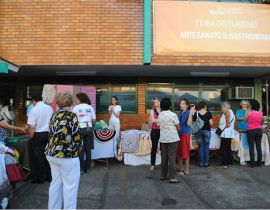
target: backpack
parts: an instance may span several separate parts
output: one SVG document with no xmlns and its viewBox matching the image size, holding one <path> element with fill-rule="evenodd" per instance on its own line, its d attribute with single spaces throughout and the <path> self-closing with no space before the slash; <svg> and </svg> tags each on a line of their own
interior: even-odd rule
<svg viewBox="0 0 270 210">
<path fill-rule="evenodd" d="M 199 117 L 198 110 L 196 113 L 197 117 L 195 122 L 193 122 L 191 126 L 191 130 L 192 134 L 196 134 L 202 129 L 204 125 L 204 121 Z"/>
</svg>

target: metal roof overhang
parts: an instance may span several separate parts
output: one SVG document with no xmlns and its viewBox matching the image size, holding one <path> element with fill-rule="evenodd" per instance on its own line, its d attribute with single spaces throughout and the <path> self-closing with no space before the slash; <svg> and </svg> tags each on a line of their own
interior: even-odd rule
<svg viewBox="0 0 270 210">
<path fill-rule="evenodd" d="M 12 72 L 6 76 L 31 77 L 42 77 L 75 76 L 119 77 L 218 77 L 231 78 L 235 77 L 240 78 L 270 78 L 270 67 L 256 67 L 234 66 L 227 67 L 225 66 L 168 66 L 146 65 L 148 66 L 140 65 L 24 65 L 26 66 L 21 66 L 20 71 L 16 74 Z"/>
<path fill-rule="evenodd" d="M 17 73 L 19 71 L 20 67 L 21 66 L 19 66 L 14 63 L 13 63 L 10 61 L 2 57 L 0 57 L 0 63 L 6 63 L 8 66 L 8 70 L 13 71 L 11 72 Z"/>
</svg>

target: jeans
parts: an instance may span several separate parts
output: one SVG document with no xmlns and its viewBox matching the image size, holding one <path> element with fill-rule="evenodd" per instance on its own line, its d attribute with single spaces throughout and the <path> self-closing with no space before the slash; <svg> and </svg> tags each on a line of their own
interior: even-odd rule
<svg viewBox="0 0 270 210">
<path fill-rule="evenodd" d="M 211 134 L 211 132 L 207 130 L 200 130 L 198 134 L 198 143 L 199 149 L 198 147 L 199 159 L 199 163 L 202 167 L 202 165 L 207 166 L 209 161 L 209 149 Z"/>
<path fill-rule="evenodd" d="M 91 149 L 93 149 L 93 132 L 91 127 L 89 131 L 87 128 L 81 128 L 81 134 L 83 141 L 83 145 L 82 150 L 80 154 L 80 166 L 81 170 L 86 172 L 90 167 L 91 157 Z"/>
<path fill-rule="evenodd" d="M 175 165 L 176 152 L 177 142 L 173 142 L 171 143 L 161 143 L 161 177 L 165 178 L 174 179 L 176 174 Z"/>
<path fill-rule="evenodd" d="M 152 146 L 151 151 L 151 165 L 154 166 L 155 166 L 156 160 L 156 156 L 158 144 L 160 136 L 160 130 L 158 129 L 152 129 L 151 132 L 150 136 L 151 135 Z"/>
<path fill-rule="evenodd" d="M 255 129 L 253 130 L 248 130 L 247 133 L 249 146 L 250 158 L 250 165 L 253 166 L 254 166 L 255 163 L 254 158 L 254 143 L 256 144 L 257 156 L 257 165 L 261 166 L 259 165 L 263 164 L 261 163 L 262 159 L 261 138 L 262 140 L 262 130 L 260 129 Z"/>
<path fill-rule="evenodd" d="M 222 166 L 226 166 L 231 165 L 233 160 L 231 146 L 231 140 L 233 139 L 229 138 L 221 138 L 220 154 L 221 158 L 221 164 Z"/>
</svg>

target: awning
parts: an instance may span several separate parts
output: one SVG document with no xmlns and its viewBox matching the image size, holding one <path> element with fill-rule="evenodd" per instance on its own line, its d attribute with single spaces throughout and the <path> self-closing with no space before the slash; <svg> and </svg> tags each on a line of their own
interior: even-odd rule
<svg viewBox="0 0 270 210">
<path fill-rule="evenodd" d="M 0 58 L 0 73 L 4 73 L 7 74 L 9 69 L 11 71 L 12 71 L 17 73 L 19 70 L 20 66 L 17 65 L 9 61 L 8 60 L 1 57 Z"/>
</svg>

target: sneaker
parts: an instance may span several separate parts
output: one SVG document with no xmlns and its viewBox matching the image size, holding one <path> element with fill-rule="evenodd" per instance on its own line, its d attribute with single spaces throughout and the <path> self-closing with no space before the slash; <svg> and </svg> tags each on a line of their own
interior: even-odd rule
<svg viewBox="0 0 270 210">
<path fill-rule="evenodd" d="M 153 165 L 149 167 L 151 168 L 148 170 L 153 171 L 154 171 L 155 167 Z"/>
</svg>

